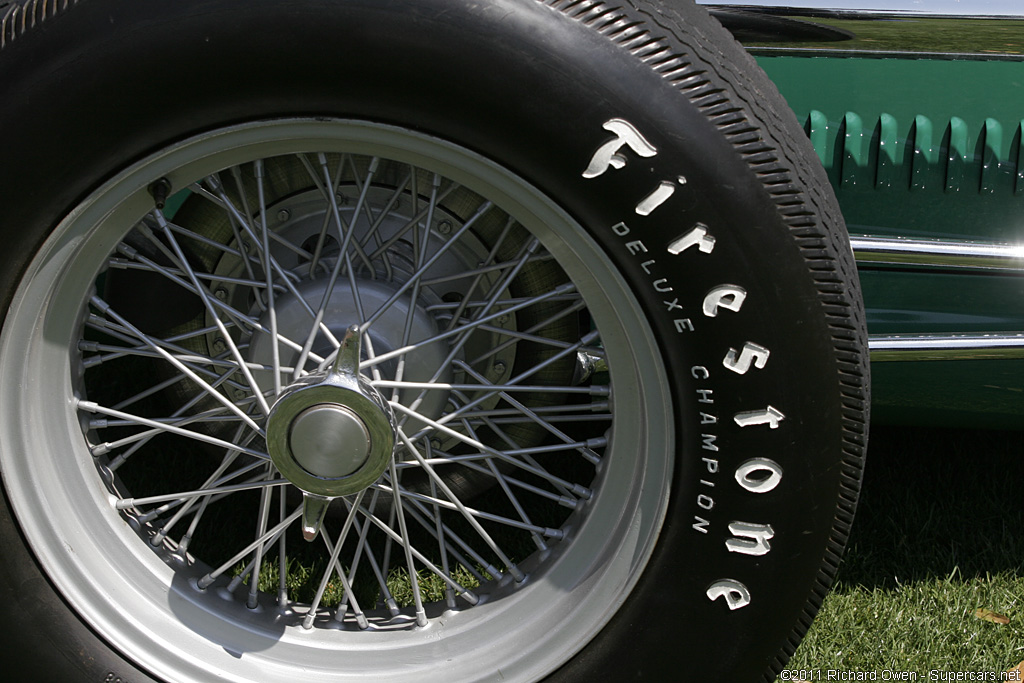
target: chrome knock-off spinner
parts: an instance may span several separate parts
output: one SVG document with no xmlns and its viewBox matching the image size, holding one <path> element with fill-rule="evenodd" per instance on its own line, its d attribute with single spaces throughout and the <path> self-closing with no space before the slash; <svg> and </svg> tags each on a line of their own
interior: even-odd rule
<svg viewBox="0 0 1024 683">
<path fill-rule="evenodd" d="M 280 473 L 304 493 L 303 516 L 303 534 L 308 541 L 316 537 L 330 501 L 334 498 L 358 493 L 377 481 L 389 464 L 395 447 L 396 421 L 391 407 L 359 372 L 361 333 L 357 325 L 348 328 L 339 348 L 334 365 L 329 371 L 306 375 L 285 389 L 270 410 L 266 429 L 268 453 Z"/>
</svg>

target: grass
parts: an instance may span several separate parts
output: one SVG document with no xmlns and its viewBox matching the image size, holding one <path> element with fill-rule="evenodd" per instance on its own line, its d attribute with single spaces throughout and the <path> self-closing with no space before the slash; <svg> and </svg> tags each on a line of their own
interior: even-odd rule
<svg viewBox="0 0 1024 683">
<path fill-rule="evenodd" d="M 804 678 L 827 680 L 827 672 L 917 672 L 920 680 L 944 680 L 928 677 L 931 671 L 962 672 L 1004 672 L 1024 661 L 1024 433 L 876 429 L 873 434 L 863 494 L 849 548 L 835 587 L 787 669 L 804 671 Z M 1009 618 L 1005 625 L 977 617 L 979 607 Z"/>
<path fill-rule="evenodd" d="M 792 17 L 798 20 L 815 22 L 848 31 L 856 36 L 852 40 L 814 43 L 805 41 L 792 43 L 752 40 L 744 42 L 748 47 L 756 46 L 834 49 L 862 49 L 891 51 L 1016 54 L 1024 54 L 1024 21 L 977 19 L 966 21 L 916 17 L 882 21 L 847 19 Z"/>
</svg>

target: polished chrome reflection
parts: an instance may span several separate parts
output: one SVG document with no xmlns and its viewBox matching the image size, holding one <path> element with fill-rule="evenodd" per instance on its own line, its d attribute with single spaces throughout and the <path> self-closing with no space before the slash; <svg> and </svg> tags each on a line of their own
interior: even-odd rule
<svg viewBox="0 0 1024 683">
<path fill-rule="evenodd" d="M 916 265 L 940 268 L 959 268 L 1020 271 L 1024 269 L 1024 247 L 1000 243 L 903 239 L 897 238 L 853 237 L 851 242 L 858 265 L 883 264 Z"/>
<path fill-rule="evenodd" d="M 871 362 L 904 361 L 961 360 L 987 360 L 1024 358 L 1024 334 L 992 334 L 986 335 L 872 335 L 869 341 Z"/>
</svg>

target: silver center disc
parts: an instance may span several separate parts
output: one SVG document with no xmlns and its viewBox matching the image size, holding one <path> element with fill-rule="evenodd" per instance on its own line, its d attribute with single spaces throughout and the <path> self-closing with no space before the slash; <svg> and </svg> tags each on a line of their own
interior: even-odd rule
<svg viewBox="0 0 1024 683">
<path fill-rule="evenodd" d="M 290 428 L 289 444 L 295 460 L 309 473 L 319 477 L 336 478 L 347 476 L 361 467 L 366 461 L 370 450 L 371 438 L 362 420 L 353 412 L 344 406 L 331 404 L 320 404 L 307 409 L 295 418 Z"/>
</svg>

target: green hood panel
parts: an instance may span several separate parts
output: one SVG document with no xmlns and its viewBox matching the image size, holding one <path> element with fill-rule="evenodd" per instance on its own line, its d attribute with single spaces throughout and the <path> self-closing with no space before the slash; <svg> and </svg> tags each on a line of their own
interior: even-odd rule
<svg viewBox="0 0 1024 683">
<path fill-rule="evenodd" d="M 756 56 L 789 103 L 812 142 L 839 199 L 851 236 L 1024 244 L 1024 62 L 912 58 L 795 56 L 791 55 Z M 859 264 L 870 331 L 874 335 L 1019 333 L 1024 330 L 1024 272 L 941 269 L 922 266 Z M 880 422 L 1015 427 L 1024 425 L 1024 361 L 970 361 L 890 362 L 874 364 L 874 413 Z"/>
<path fill-rule="evenodd" d="M 758 61 L 780 89 L 810 137 L 839 197 L 851 234 L 1013 242 L 1021 239 L 1024 204 L 1024 159 L 1021 154 L 1021 129 L 1024 116 L 1024 63 L 968 60 L 793 57 L 758 57 Z"/>
</svg>

